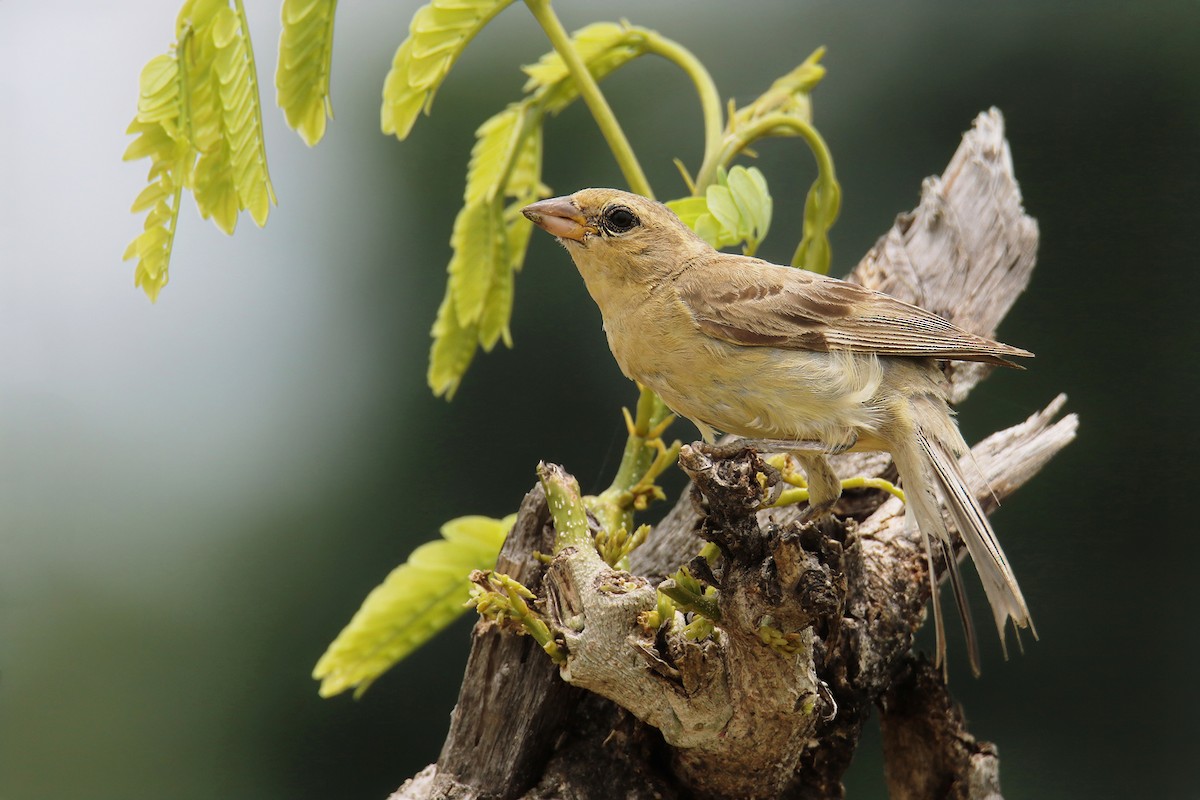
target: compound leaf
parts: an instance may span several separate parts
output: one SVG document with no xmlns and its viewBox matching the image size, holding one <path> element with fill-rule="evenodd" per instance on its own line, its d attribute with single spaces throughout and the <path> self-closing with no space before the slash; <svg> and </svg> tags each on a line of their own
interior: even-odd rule
<svg viewBox="0 0 1200 800">
<path fill-rule="evenodd" d="M 319 692 L 322 697 L 329 697 L 353 688 L 357 698 L 383 673 L 464 613 L 469 595 L 469 576 L 473 570 L 493 568 L 501 546 L 516 518 L 515 514 L 499 520 L 480 516 L 461 517 L 447 522 L 441 529 L 442 538 L 430 541 L 416 548 L 405 563 L 396 568 L 369 594 L 356 614 L 330 645 L 314 668 L 313 677 L 321 682 Z"/>
<path fill-rule="evenodd" d="M 397 50 L 384 84 L 381 123 L 382 131 L 403 140 L 408 136 L 421 110 L 428 112 L 435 94 L 456 60 L 473 37 L 513 0 L 433 0 L 416 12 L 410 24 L 410 33 Z"/>
<path fill-rule="evenodd" d="M 284 0 L 281 11 L 282 26 L 276 75 L 277 103 L 283 111 L 288 125 L 294 129 L 308 146 L 313 147 L 324 136 L 327 119 L 334 117 L 330 97 L 330 81 L 334 23 L 337 0 Z"/>
</svg>

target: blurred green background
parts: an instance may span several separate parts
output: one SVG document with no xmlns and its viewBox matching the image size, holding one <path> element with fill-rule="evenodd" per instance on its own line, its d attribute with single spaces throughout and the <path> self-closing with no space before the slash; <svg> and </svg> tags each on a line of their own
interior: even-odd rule
<svg viewBox="0 0 1200 800">
<path fill-rule="evenodd" d="M 333 75 L 334 120 L 325 141 L 309 152 L 273 108 L 278 2 L 248 4 L 266 100 L 267 152 L 280 203 L 262 232 L 248 222 L 229 240 L 184 206 L 169 285 L 155 306 L 134 289 L 120 255 L 142 221 L 126 211 L 144 181 L 145 163 L 121 163 L 140 67 L 171 42 L 177 2 L 58 2 L 0 4 L 0 798 L 381 798 L 438 755 L 467 654 L 469 621 L 463 621 L 381 679 L 362 700 L 319 700 L 309 670 L 373 585 L 449 517 L 511 512 L 533 482 L 538 459 L 561 461 L 592 491 L 611 477 L 623 442 L 619 408 L 636 397 L 609 357 L 597 313 L 567 258 L 547 237 L 536 237 L 518 288 L 513 330 L 518 348 L 478 358 L 453 404 L 433 399 L 424 384 L 425 358 L 474 127 L 520 92 L 517 68 L 548 48 L 527 11 L 513 6 L 472 45 L 407 143 L 378 132 L 381 83 L 416 3 L 350 2 L 339 8 Z M 1035 280 L 1001 330 L 1001 338 L 1038 353 L 1028 372 L 996 374 L 963 407 L 968 440 L 1021 420 L 1064 390 L 1082 419 L 1080 438 L 995 519 L 1043 638 L 1006 663 L 986 636 L 984 677 L 972 681 L 957 647 L 951 685 L 978 737 L 998 742 L 1010 797 L 1196 797 L 1191 755 L 1196 741 L 1196 526 L 1185 496 L 1196 490 L 1197 231 L 1200 215 L 1200 8 L 1198 3 L 622 3 L 557 5 L 568 28 L 623 16 L 680 40 L 708 64 L 724 94 L 746 102 L 823 43 L 829 74 L 815 94 L 816 121 L 834 153 L 846 200 L 833 239 L 837 275 L 848 270 L 900 212 L 915 205 L 921 178 L 941 171 L 976 114 L 994 104 L 1005 112 L 1018 178 L 1043 237 Z M 604 84 L 660 196 L 683 194 L 671 157 L 697 166 L 700 118 L 689 83 L 665 64 L 645 59 Z M 548 124 L 546 181 L 559 192 L 622 181 L 582 106 Z M 813 162 L 797 141 L 776 141 L 759 149 L 777 206 L 765 257 L 786 260 L 794 245 Z M 877 735 L 871 735 L 847 778 L 852 798 L 884 794 Z"/>
</svg>

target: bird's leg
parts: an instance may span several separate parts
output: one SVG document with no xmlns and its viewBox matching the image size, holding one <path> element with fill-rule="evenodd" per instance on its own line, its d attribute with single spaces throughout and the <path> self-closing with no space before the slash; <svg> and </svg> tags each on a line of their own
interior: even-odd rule
<svg viewBox="0 0 1200 800">
<path fill-rule="evenodd" d="M 792 455 L 799 461 L 807 476 L 810 514 L 815 518 L 823 517 L 829 513 L 841 495 L 841 482 L 823 453 L 808 451 L 791 451 Z"/>
<path fill-rule="evenodd" d="M 854 442 L 832 446 L 825 442 L 818 440 L 800 440 L 766 439 L 738 437 L 722 443 L 723 446 L 739 449 L 748 447 L 764 453 L 788 453 L 799 454 L 805 452 L 810 452 L 822 454 L 839 454 L 852 447 Z"/>
<path fill-rule="evenodd" d="M 812 517 L 820 517 L 828 514 L 839 498 L 843 489 L 877 489 L 885 491 L 904 500 L 904 493 L 885 479 L 859 477 L 842 480 L 837 477 L 825 456 L 842 454 L 852 449 L 858 441 L 858 435 L 851 431 L 849 439 L 833 445 L 820 440 L 753 439 L 742 437 L 729 437 L 718 444 L 705 444 L 705 451 L 713 458 L 728 458 L 746 449 L 780 454 L 768 459 L 768 463 L 778 469 L 785 482 L 796 488 L 784 491 L 771 505 L 782 506 L 808 500 Z M 787 457 L 795 457 L 805 474 L 803 480 L 787 462 Z"/>
<path fill-rule="evenodd" d="M 809 508 L 809 514 L 813 519 L 827 516 L 841 495 L 842 484 L 826 458 L 826 455 L 836 455 L 849 451 L 857 443 L 858 435 L 851 430 L 846 440 L 833 444 L 817 440 L 786 441 L 762 440 L 761 445 L 771 448 L 777 448 L 795 457 L 806 474 Z"/>
</svg>

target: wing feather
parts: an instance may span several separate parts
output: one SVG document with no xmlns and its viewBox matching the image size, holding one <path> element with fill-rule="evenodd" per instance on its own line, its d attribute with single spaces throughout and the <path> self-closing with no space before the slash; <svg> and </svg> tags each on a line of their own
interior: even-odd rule
<svg viewBox="0 0 1200 800">
<path fill-rule="evenodd" d="M 905 356 L 974 361 L 1017 367 L 1009 358 L 1033 356 L 1030 352 L 969 333 L 933 313 L 862 286 L 802 270 L 731 254 L 719 254 L 718 258 L 702 264 L 693 264 L 675 279 L 675 289 L 701 331 L 715 338 L 746 346 L 768 346 L 824 352 L 839 350 Z"/>
</svg>

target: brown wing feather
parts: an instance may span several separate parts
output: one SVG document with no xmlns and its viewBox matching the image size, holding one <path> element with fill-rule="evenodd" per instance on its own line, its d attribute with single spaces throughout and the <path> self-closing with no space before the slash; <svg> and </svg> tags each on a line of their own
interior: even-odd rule
<svg viewBox="0 0 1200 800">
<path fill-rule="evenodd" d="M 819 351 L 842 350 L 890 355 L 976 361 L 1012 366 L 1011 357 L 1031 357 L 1033 353 L 966 332 L 933 313 L 857 285 L 809 272 L 732 254 L 722 254 L 711 262 L 690 267 L 674 281 L 679 296 L 703 333 L 735 344 Z"/>
</svg>

